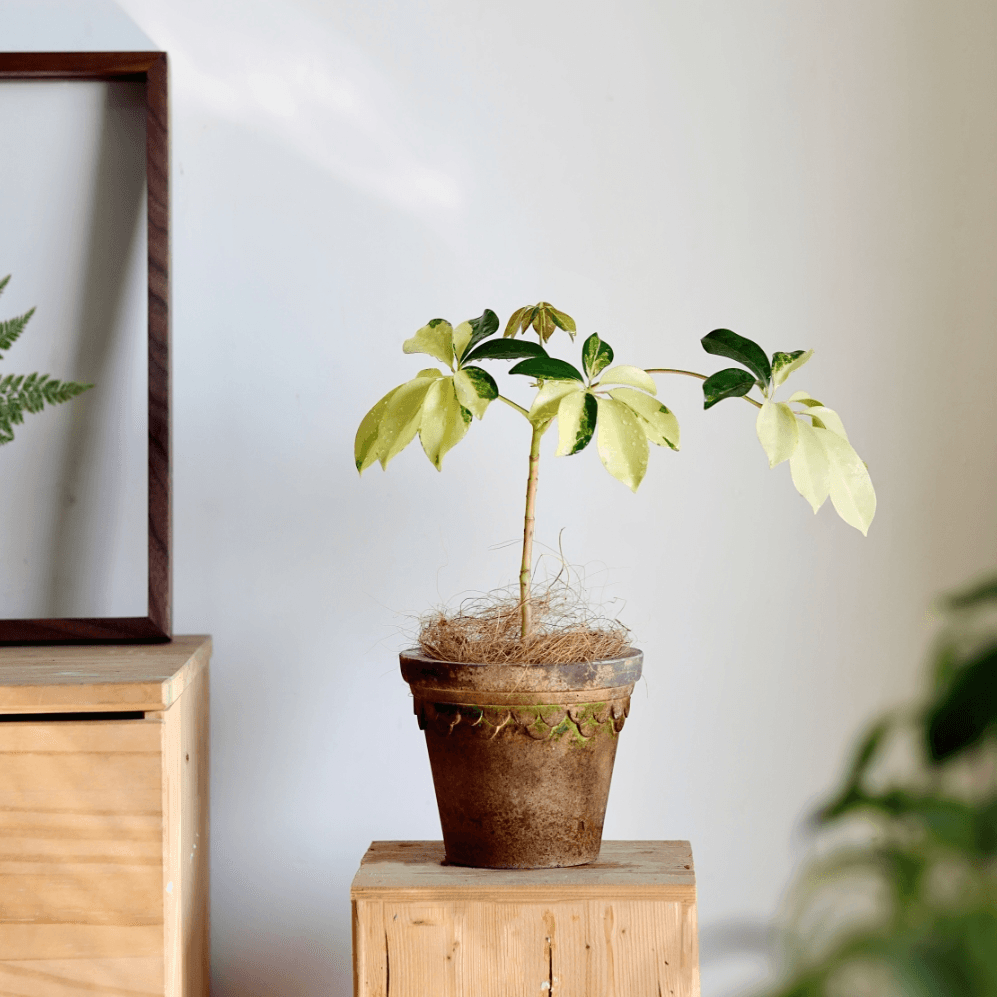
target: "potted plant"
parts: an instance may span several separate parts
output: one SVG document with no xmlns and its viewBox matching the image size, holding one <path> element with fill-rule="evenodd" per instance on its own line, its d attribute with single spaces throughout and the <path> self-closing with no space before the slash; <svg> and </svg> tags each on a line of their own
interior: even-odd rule
<svg viewBox="0 0 997 997">
<path fill-rule="evenodd" d="M 497 399 L 529 426 L 529 464 L 518 592 L 512 606 L 496 607 L 477 619 L 441 620 L 420 638 L 420 647 L 400 654 L 402 674 L 412 689 L 415 711 L 427 741 L 449 863 L 487 867 L 539 868 L 585 864 L 597 859 L 618 735 L 629 712 L 630 694 L 642 668 L 642 653 L 583 624 L 575 634 L 537 623 L 539 596 L 532 590 L 534 530 L 541 438 L 557 422 L 557 457 L 578 454 L 594 440 L 602 463 L 613 476 L 636 492 L 646 471 L 650 444 L 678 451 L 680 429 L 675 415 L 658 400 L 654 374 L 678 374 L 702 379 L 705 409 L 737 396 L 757 408 L 756 431 L 772 467 L 789 460 L 793 483 L 817 512 L 828 496 L 843 520 L 866 534 L 875 512 L 875 495 L 866 467 L 855 452 L 836 413 L 801 390 L 778 402 L 775 393 L 814 351 L 777 352 L 770 359 L 757 344 L 726 329 L 716 329 L 701 340 L 706 352 L 740 364 L 708 375 L 683 370 L 614 364 L 614 349 L 595 332 L 583 341 L 580 367 L 550 355 L 546 345 L 558 330 L 575 339 L 576 321 L 545 301 L 515 310 L 498 339 L 499 319 L 491 309 L 456 326 L 435 318 L 403 343 L 403 352 L 427 354 L 446 367 L 427 367 L 380 399 L 362 420 L 355 439 L 355 463 L 360 473 L 377 461 L 384 467 L 418 435 L 424 451 L 435 468 Z M 501 394 L 494 377 L 479 364 L 516 360 L 507 374 L 527 378 L 534 393 L 524 406 Z M 537 343 L 517 337 L 533 329 Z M 439 641 L 440 623 L 453 639 Z"/>
</svg>

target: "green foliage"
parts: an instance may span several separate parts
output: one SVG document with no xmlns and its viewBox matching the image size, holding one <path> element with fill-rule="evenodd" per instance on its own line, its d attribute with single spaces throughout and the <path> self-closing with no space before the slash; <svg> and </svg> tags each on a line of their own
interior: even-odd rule
<svg viewBox="0 0 997 997">
<path fill-rule="evenodd" d="M 856 750 L 837 795 L 819 814 L 819 823 L 842 838 L 840 825 L 849 822 L 848 845 L 813 863 L 797 891 L 787 935 L 787 947 L 794 953 L 784 981 L 767 997 L 828 997 L 849 991 L 848 981 L 864 980 L 860 993 L 933 997 L 997 997 L 997 626 L 997 576 L 945 601 L 949 616 L 936 648 L 936 685 L 930 696 L 910 709 L 894 711 L 875 722 Z M 884 899 L 872 918 L 849 917 L 856 894 L 847 887 L 858 876 L 858 883 L 877 887 Z M 896 771 L 896 747 L 905 745 L 911 758 L 905 771 Z M 867 830 L 856 846 L 860 818 Z"/>
<path fill-rule="evenodd" d="M 763 350 L 754 342 L 727 329 L 716 329 L 700 340 L 704 350 L 711 354 L 734 360 L 752 371 L 762 387 L 768 387 L 772 373 L 771 365 Z"/>
<path fill-rule="evenodd" d="M 717 372 L 706 379 L 703 384 L 704 400 L 704 409 L 707 410 L 720 401 L 728 398 L 745 396 L 756 386 L 756 380 L 749 372 L 740 368 L 727 368 Z"/>
<path fill-rule="evenodd" d="M 23 424 L 25 413 L 36 413 L 42 411 L 46 404 L 53 405 L 65 403 L 93 386 L 89 384 L 60 381 L 45 374 L 33 373 L 27 376 L 10 374 L 0 377 L 0 445 L 12 442 L 14 438 L 14 426 Z M 34 307 L 21 316 L 0 322 L 0 350 L 8 350 L 19 337 L 35 311 Z M 10 279 L 9 274 L 0 281 L 0 294 L 4 290 Z"/>
</svg>

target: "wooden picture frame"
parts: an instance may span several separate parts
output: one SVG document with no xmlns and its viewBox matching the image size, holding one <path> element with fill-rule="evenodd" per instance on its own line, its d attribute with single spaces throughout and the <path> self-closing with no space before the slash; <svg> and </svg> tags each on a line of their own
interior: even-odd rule
<svg viewBox="0 0 997 997">
<path fill-rule="evenodd" d="M 172 556 L 170 376 L 170 248 L 168 83 L 167 55 L 163 52 L 0 52 L 0 80 L 122 81 L 144 83 L 146 99 L 146 161 L 148 260 L 148 599 L 146 617 L 0 620 L 0 644 L 31 643 L 142 643 L 165 642 L 171 640 L 172 586 Z"/>
</svg>

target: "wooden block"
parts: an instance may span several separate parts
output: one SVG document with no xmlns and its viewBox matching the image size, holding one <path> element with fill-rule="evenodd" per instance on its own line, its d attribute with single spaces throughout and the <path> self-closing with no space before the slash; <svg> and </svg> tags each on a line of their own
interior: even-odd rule
<svg viewBox="0 0 997 997">
<path fill-rule="evenodd" d="M 0 995 L 71 997 L 132 994 L 197 997 L 208 995 L 208 822 L 207 767 L 209 638 L 179 638 L 176 644 L 126 648 L 0 648 Z M 126 719 L 108 719 L 107 713 L 124 713 Z M 155 707 L 138 713 L 136 702 Z"/>
<path fill-rule="evenodd" d="M 668 997 L 700 997 L 694 866 L 689 842 L 606 842 L 596 864 L 568 869 L 524 871 L 470 869 L 443 865 L 443 842 L 375 842 L 367 852 L 352 886 L 355 997 Z"/>
</svg>

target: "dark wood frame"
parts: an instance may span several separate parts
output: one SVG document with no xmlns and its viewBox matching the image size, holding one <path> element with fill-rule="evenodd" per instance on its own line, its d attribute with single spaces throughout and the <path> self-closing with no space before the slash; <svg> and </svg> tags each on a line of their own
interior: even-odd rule
<svg viewBox="0 0 997 997">
<path fill-rule="evenodd" d="M 120 618 L 0 620 L 0 643 L 107 643 L 162 642 L 171 640 L 172 581 L 171 436 L 170 409 L 170 273 L 168 88 L 167 57 L 165 52 L 138 52 L 50 53 L 0 53 L 0 80 L 65 80 L 132 81 L 146 84 L 146 159 L 148 230 L 148 606 L 147 617 Z"/>
</svg>

